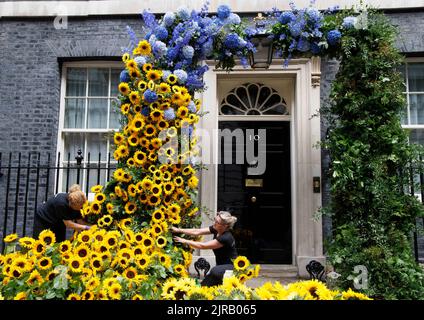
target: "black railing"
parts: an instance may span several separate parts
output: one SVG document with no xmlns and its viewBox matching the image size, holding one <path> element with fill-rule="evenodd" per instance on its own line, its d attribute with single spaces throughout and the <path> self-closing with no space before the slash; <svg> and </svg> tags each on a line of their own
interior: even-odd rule
<svg viewBox="0 0 424 320">
<path fill-rule="evenodd" d="M 59 152 L 54 160 L 50 154 L 32 153 L 0 154 L 0 223 L 1 251 L 3 253 L 4 245 L 3 239 L 7 234 L 16 233 L 21 237 L 32 236 L 33 220 L 34 214 L 38 206 L 52 195 L 61 192 L 66 192 L 73 183 L 79 184 L 87 196 L 92 185 L 103 184 L 109 180 L 111 173 L 117 167 L 109 152 L 103 159 L 101 154 L 92 155 L 88 153 L 85 161 L 80 150 L 76 156 L 68 154 L 63 161 Z"/>
</svg>

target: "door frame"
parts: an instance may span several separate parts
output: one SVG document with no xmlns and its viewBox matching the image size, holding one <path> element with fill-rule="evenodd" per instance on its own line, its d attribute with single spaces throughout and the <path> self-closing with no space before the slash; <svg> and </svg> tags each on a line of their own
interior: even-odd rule
<svg viewBox="0 0 424 320">
<path fill-rule="evenodd" d="M 225 71 L 214 69 L 215 61 L 207 61 L 209 68 L 204 77 L 207 88 L 203 93 L 197 96 L 202 100 L 202 112 L 208 112 L 199 122 L 199 128 L 211 133 L 212 140 L 209 145 L 202 145 L 211 161 L 201 173 L 199 196 L 201 207 L 206 207 L 213 212 L 217 211 L 218 185 L 218 140 L 213 138 L 212 132 L 217 129 L 219 120 L 231 121 L 231 118 L 235 120 L 253 121 L 258 120 L 258 116 L 222 116 L 218 114 L 219 100 L 218 83 L 219 79 L 244 78 L 253 78 L 257 79 L 270 77 L 280 79 L 293 79 L 293 86 L 291 99 L 285 97 L 291 117 L 283 116 L 260 116 L 260 121 L 290 121 L 291 144 L 290 149 L 291 156 L 292 238 L 292 257 L 293 265 L 297 266 L 299 276 L 307 278 L 306 264 L 313 259 L 324 263 L 322 239 L 322 219 L 312 219 L 315 213 L 321 206 L 321 193 L 313 193 L 313 177 L 321 177 L 321 151 L 319 147 L 313 146 L 321 139 L 319 115 L 313 117 L 320 108 L 320 59 L 315 57 L 310 59 L 293 59 L 286 68 L 281 60 L 274 60 L 268 70 L 256 70 L 238 65 L 229 73 Z M 202 226 L 212 225 L 213 215 L 202 212 Z M 201 250 L 196 253 L 204 257 L 209 257 L 207 260 L 214 264 L 213 254 L 211 250 Z"/>
</svg>

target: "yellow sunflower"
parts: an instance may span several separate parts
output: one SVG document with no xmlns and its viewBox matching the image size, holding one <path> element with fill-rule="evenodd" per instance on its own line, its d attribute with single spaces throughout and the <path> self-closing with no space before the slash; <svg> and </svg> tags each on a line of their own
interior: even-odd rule
<svg viewBox="0 0 424 320">
<path fill-rule="evenodd" d="M 158 236 L 160 237 L 157 237 L 156 242 L 157 247 L 162 248 L 166 246 L 167 242 L 166 238 L 162 236 Z"/>
<path fill-rule="evenodd" d="M 99 192 L 99 193 L 96 194 L 94 198 L 94 202 L 95 201 L 101 204 L 106 200 L 106 198 L 105 194 Z"/>
<path fill-rule="evenodd" d="M 118 283 L 113 283 L 108 289 L 108 294 L 111 299 L 114 299 L 119 300 L 120 298 L 121 285 Z"/>
<path fill-rule="evenodd" d="M 27 249 L 31 249 L 33 246 L 35 241 L 36 240 L 30 237 L 24 237 L 19 239 L 19 244 L 23 247 Z M 0 264 L 1 266 L 1 262 Z"/>
<path fill-rule="evenodd" d="M 128 83 L 122 82 L 121 82 L 118 87 L 119 91 L 125 96 L 126 96 L 130 93 L 130 89 Z"/>
<path fill-rule="evenodd" d="M 39 260 L 38 261 L 37 265 L 39 269 L 43 270 L 47 270 L 51 268 L 52 266 L 52 262 L 51 258 L 47 257 L 44 257 Z"/>
<path fill-rule="evenodd" d="M 238 271 L 242 271 L 246 269 L 250 264 L 249 260 L 244 256 L 238 256 L 233 262 L 234 268 Z"/>
<path fill-rule="evenodd" d="M 148 80 L 155 81 L 159 80 L 161 77 L 161 72 L 158 70 L 152 70 L 154 69 L 147 71 L 146 77 Z"/>
<path fill-rule="evenodd" d="M 139 51 L 141 55 L 149 55 L 151 52 L 151 47 L 150 43 L 146 40 L 141 40 L 138 45 Z M 144 68 L 144 64 L 143 67 L 143 69 L 145 72 Z"/>
<path fill-rule="evenodd" d="M 173 74 L 170 74 L 167 79 L 167 82 L 172 85 L 173 85 L 178 81 L 178 77 Z"/>
<path fill-rule="evenodd" d="M 155 135 L 157 131 L 156 130 L 155 126 L 151 124 L 147 124 L 149 125 L 146 125 L 144 129 L 144 133 L 146 137 L 151 137 Z"/>
<path fill-rule="evenodd" d="M 6 243 L 10 243 L 13 242 L 18 239 L 18 236 L 15 232 L 14 234 L 10 234 L 4 238 L 4 242 Z"/>
<path fill-rule="evenodd" d="M 137 209 L 137 207 L 135 203 L 131 202 L 127 202 L 125 206 L 125 212 L 128 214 L 133 214 Z"/>
<path fill-rule="evenodd" d="M 68 262 L 68 264 L 70 268 L 71 271 L 75 273 L 79 273 L 81 272 L 84 265 L 84 264 L 83 260 L 79 257 L 75 255 L 71 256 Z"/>
<path fill-rule="evenodd" d="M 32 250 L 33 254 L 38 257 L 43 255 L 45 253 L 46 249 L 46 247 L 44 243 L 39 240 L 36 240 L 33 245 Z"/>
<path fill-rule="evenodd" d="M 150 260 L 149 256 L 145 255 L 147 254 L 142 254 L 144 255 L 139 256 L 135 259 L 136 265 L 142 270 L 146 269 L 149 266 Z"/>
<path fill-rule="evenodd" d="M 147 73 L 149 71 L 153 68 L 152 64 L 148 63 L 144 64 L 142 67 L 143 71 Z"/>
</svg>

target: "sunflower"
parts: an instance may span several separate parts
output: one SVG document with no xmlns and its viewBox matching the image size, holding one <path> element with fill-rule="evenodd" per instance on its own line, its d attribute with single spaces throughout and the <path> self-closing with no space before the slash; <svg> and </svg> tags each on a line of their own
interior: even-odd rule
<svg viewBox="0 0 424 320">
<path fill-rule="evenodd" d="M 139 256 L 135 259 L 136 265 L 142 270 L 146 269 L 148 266 L 150 262 L 150 257 L 144 254 L 140 256 Z"/>
<path fill-rule="evenodd" d="M 109 203 L 106 204 L 106 208 L 108 213 L 111 214 L 115 213 L 114 212 L 114 208 L 113 204 L 109 202 Z"/>
<path fill-rule="evenodd" d="M 140 102 L 140 97 L 138 92 L 136 91 L 131 91 L 129 94 L 129 98 L 133 105 L 134 104 L 139 104 Z"/>
<path fill-rule="evenodd" d="M 146 73 L 152 69 L 153 68 L 152 64 L 148 63 L 147 63 L 143 65 L 142 68 L 145 73 Z"/>
<path fill-rule="evenodd" d="M 107 291 L 103 289 L 102 289 L 98 291 L 97 295 L 97 299 L 100 300 L 108 300 Z"/>
<path fill-rule="evenodd" d="M 93 291 L 100 285 L 100 281 L 97 277 L 93 277 L 87 281 L 85 285 L 86 290 L 91 292 Z"/>
<path fill-rule="evenodd" d="M 18 239 L 18 236 L 15 232 L 14 234 L 10 234 L 4 238 L 4 242 L 7 243 L 13 242 Z"/>
<path fill-rule="evenodd" d="M 97 193 L 94 198 L 94 202 L 95 201 L 101 204 L 106 200 L 106 198 L 105 194 L 101 193 Z"/>
<path fill-rule="evenodd" d="M 84 300 L 94 300 L 94 293 L 92 291 L 88 290 L 87 290 L 81 293 L 81 299 Z"/>
<path fill-rule="evenodd" d="M 147 249 L 151 248 L 154 242 L 152 238 L 151 237 L 146 235 L 142 241 L 142 244 L 145 249 Z"/>
<path fill-rule="evenodd" d="M 91 187 L 91 192 L 96 193 L 98 193 L 102 191 L 103 190 L 103 186 L 101 185 L 96 185 Z M 122 134 L 118 133 L 115 133 L 114 138 L 115 140 L 117 136 L 117 135 L 121 135 L 123 138 Z"/>
<path fill-rule="evenodd" d="M 195 215 L 199 212 L 199 208 L 196 207 L 192 209 L 188 214 L 189 217 L 190 215 L 190 217 Z"/>
<path fill-rule="evenodd" d="M 162 289 L 162 297 L 166 299 L 167 297 L 168 299 L 168 295 L 172 293 L 177 286 L 178 281 L 174 278 L 170 278 L 163 284 Z"/>
<path fill-rule="evenodd" d="M 144 164 L 147 158 L 147 154 L 141 151 L 136 151 L 133 156 L 135 163 L 140 165 Z"/>
<path fill-rule="evenodd" d="M 123 115 L 127 115 L 129 113 L 130 109 L 130 104 L 126 103 L 128 104 L 123 104 L 121 107 L 121 112 Z"/>
<path fill-rule="evenodd" d="M 131 281 L 133 281 L 135 280 L 137 275 L 137 271 L 136 268 L 132 267 L 130 267 L 125 270 L 123 274 L 125 278 Z"/>
<path fill-rule="evenodd" d="M 43 270 L 47 270 L 51 268 L 52 266 L 52 260 L 48 257 L 43 257 L 38 261 L 37 265 L 39 269 Z"/>
<path fill-rule="evenodd" d="M 151 137 L 155 135 L 157 131 L 156 130 L 155 126 L 151 124 L 149 124 L 145 126 L 144 133 L 146 137 Z"/>
<path fill-rule="evenodd" d="M 181 211 L 181 207 L 177 204 L 172 204 L 168 209 L 168 213 L 172 216 L 178 215 L 180 212 Z"/>
<path fill-rule="evenodd" d="M 150 113 L 150 118 L 151 116 L 152 120 L 157 122 L 158 121 L 162 120 L 163 116 L 163 111 L 156 109 L 152 109 L 154 110 Z"/>
<path fill-rule="evenodd" d="M 162 140 L 158 138 L 155 138 L 151 140 L 151 142 L 152 146 L 156 149 L 159 149 L 162 145 Z"/>
<path fill-rule="evenodd" d="M 158 257 L 161 264 L 163 266 L 167 269 L 169 269 L 171 267 L 171 263 L 172 263 L 171 257 L 166 254 L 159 253 Z"/>
<path fill-rule="evenodd" d="M 174 183 L 177 187 L 181 187 L 184 183 L 184 179 L 180 176 L 174 178 Z"/>
<path fill-rule="evenodd" d="M 181 119 L 185 118 L 188 114 L 188 108 L 183 106 L 179 108 L 178 107 L 177 113 L 178 117 L 182 118 Z"/>
<path fill-rule="evenodd" d="M 152 70 L 154 69 L 147 71 L 146 77 L 148 80 L 155 81 L 159 80 L 161 77 L 161 72 L 158 70 Z"/>
<path fill-rule="evenodd" d="M 125 96 L 126 96 L 130 93 L 130 89 L 128 83 L 122 82 L 121 82 L 118 87 L 119 91 Z"/>
<path fill-rule="evenodd" d="M 71 251 L 72 247 L 71 242 L 68 240 L 64 240 L 66 241 L 61 242 L 59 246 L 59 250 L 61 254 L 69 253 Z"/>
<path fill-rule="evenodd" d="M 166 246 L 167 242 L 166 238 L 162 236 L 158 236 L 160 237 L 157 237 L 156 241 L 156 245 L 160 248 L 162 248 Z"/>
<path fill-rule="evenodd" d="M 180 275 L 184 273 L 185 269 L 185 267 L 181 264 L 176 264 L 173 269 L 174 269 L 175 272 Z"/>
<path fill-rule="evenodd" d="M 178 77 L 173 74 L 170 74 L 167 79 L 166 79 L 169 84 L 173 85 L 178 81 Z"/>
<path fill-rule="evenodd" d="M 171 88 L 169 84 L 165 83 L 161 83 L 159 86 L 159 93 L 166 94 L 170 93 L 171 92 Z"/>
<path fill-rule="evenodd" d="M 131 124 L 131 130 L 137 132 L 138 132 L 144 128 L 145 124 L 145 122 L 141 115 L 138 114 L 132 121 Z"/>
<path fill-rule="evenodd" d="M 138 245 L 133 249 L 133 253 L 135 257 L 142 255 L 145 253 L 145 249 L 142 245 Z M 140 242 L 141 244 L 142 240 L 141 238 Z"/>
<path fill-rule="evenodd" d="M 130 54 L 129 53 L 125 53 L 124 55 L 123 53 L 122 60 L 124 63 L 128 61 L 130 58 Z"/>
<path fill-rule="evenodd" d="M 142 92 L 144 92 L 147 88 L 147 83 L 144 81 L 140 81 L 138 84 L 138 89 Z"/>
<path fill-rule="evenodd" d="M 131 146 L 136 147 L 139 143 L 139 138 L 137 132 L 133 133 L 128 139 L 128 144 Z"/>
<path fill-rule="evenodd" d="M 365 295 L 361 293 L 356 292 L 352 291 L 349 287 L 349 290 L 342 293 L 342 300 L 373 300 L 371 299 Z"/>
<path fill-rule="evenodd" d="M 89 255 L 90 251 L 89 247 L 87 245 L 83 244 L 82 244 L 75 248 L 74 249 L 74 254 L 79 257 L 83 259 L 84 259 Z"/>
<path fill-rule="evenodd" d="M 148 198 L 148 203 L 149 205 L 154 207 L 155 206 L 159 205 L 161 201 L 161 198 L 155 195 L 150 195 Z"/>
<path fill-rule="evenodd" d="M 196 176 L 192 176 L 188 181 L 188 186 L 192 189 L 193 189 L 197 188 L 199 180 Z"/>
<path fill-rule="evenodd" d="M 141 296 L 142 295 L 136 294 L 130 299 L 133 300 L 143 300 L 143 297 Z"/>
<path fill-rule="evenodd" d="M 162 187 L 159 185 L 155 183 L 152 187 L 150 191 L 153 192 L 151 193 L 157 196 L 160 197 L 160 196 L 162 193 Z"/>
<path fill-rule="evenodd" d="M 38 257 L 43 255 L 45 253 L 46 249 L 46 247 L 44 243 L 39 240 L 36 240 L 33 245 L 32 250 L 34 254 L 34 255 Z"/>
<path fill-rule="evenodd" d="M 137 209 L 137 207 L 135 203 L 131 202 L 127 202 L 125 206 L 125 212 L 128 214 L 133 214 Z"/>
<path fill-rule="evenodd" d="M 155 222 L 162 222 L 164 219 L 164 213 L 160 210 L 156 210 L 152 215 L 152 220 Z"/>
<path fill-rule="evenodd" d="M 155 223 L 153 224 L 151 228 L 152 233 L 154 237 L 156 237 L 162 234 L 164 231 L 163 226 L 162 228 L 161 223 L 165 221 L 159 221 L 161 222 Z"/>
<path fill-rule="evenodd" d="M 140 78 L 141 76 L 141 74 L 139 70 L 134 68 L 129 68 L 128 72 L 131 78 Z"/>
<path fill-rule="evenodd" d="M 91 207 L 90 209 L 92 213 L 96 214 L 100 214 L 102 209 L 102 205 L 100 203 L 96 202 L 92 202 Z"/>
<path fill-rule="evenodd" d="M 71 271 L 75 273 L 79 273 L 81 272 L 84 265 L 84 264 L 83 260 L 79 257 L 75 255 L 74 255 L 69 259 L 68 264 L 69 266 Z"/>
<path fill-rule="evenodd" d="M 234 268 L 238 271 L 242 271 L 246 269 L 250 264 L 249 260 L 244 256 L 238 256 L 233 262 Z"/>
<path fill-rule="evenodd" d="M 119 283 L 115 282 L 115 283 L 111 285 L 108 289 L 108 294 L 111 299 L 114 299 L 119 300 L 121 296 L 120 293 L 121 289 L 121 285 Z"/>
<path fill-rule="evenodd" d="M 23 247 L 27 249 L 31 249 L 33 246 L 35 241 L 36 240 L 30 237 L 24 237 L 19 239 L 19 244 Z M 0 264 L 1 266 L 1 262 Z"/>
<path fill-rule="evenodd" d="M 148 159 L 152 162 L 156 162 L 157 158 L 157 154 L 154 152 L 150 152 L 148 156 Z"/>
<path fill-rule="evenodd" d="M 14 300 L 25 300 L 27 299 L 27 295 L 26 292 L 19 292 L 19 293 L 15 295 Z"/>
<path fill-rule="evenodd" d="M 150 54 L 151 52 L 151 47 L 150 43 L 146 40 L 141 40 L 143 41 L 140 41 L 137 47 L 138 47 L 139 51 L 140 54 L 146 56 Z M 143 66 L 143 71 L 144 69 L 144 64 Z"/>
<path fill-rule="evenodd" d="M 210 293 L 208 288 L 206 287 L 194 287 L 189 290 L 187 294 L 187 299 L 190 300 L 212 300 L 214 299 L 212 294 Z"/>
<path fill-rule="evenodd" d="M 185 175 L 193 174 L 194 172 L 194 171 L 190 165 L 188 165 L 184 167 L 182 171 L 182 174 Z"/>
<path fill-rule="evenodd" d="M 133 167 L 135 166 L 135 162 L 133 158 L 128 158 L 127 162 L 127 166 L 129 167 Z"/>
</svg>

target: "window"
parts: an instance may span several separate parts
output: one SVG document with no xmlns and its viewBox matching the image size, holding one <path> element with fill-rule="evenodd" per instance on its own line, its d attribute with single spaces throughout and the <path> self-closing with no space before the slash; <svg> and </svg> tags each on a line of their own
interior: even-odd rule
<svg viewBox="0 0 424 320">
<path fill-rule="evenodd" d="M 407 110 L 402 119 L 402 125 L 406 128 L 410 129 L 410 140 L 412 143 L 416 143 L 424 145 L 424 60 L 408 60 L 408 62 L 403 65 L 401 71 L 404 75 L 405 91 L 407 102 Z"/>
<path fill-rule="evenodd" d="M 58 145 L 58 155 L 60 152 L 60 164 L 63 168 L 59 176 L 59 190 L 66 191 L 68 187 L 74 183 L 79 183 L 85 192 L 96 183 L 104 184 L 108 179 L 108 164 L 115 164 L 116 162 L 110 152 L 110 148 L 113 143 L 113 132 L 120 128 L 119 115 L 116 108 L 119 82 L 119 75 L 123 67 L 120 63 L 110 63 L 69 63 L 64 65 L 62 77 L 61 108 Z M 83 158 L 81 166 L 82 170 L 78 170 L 76 158 L 80 149 Z"/>
</svg>

